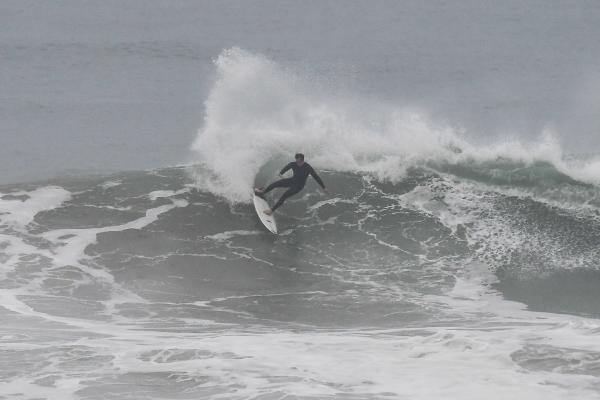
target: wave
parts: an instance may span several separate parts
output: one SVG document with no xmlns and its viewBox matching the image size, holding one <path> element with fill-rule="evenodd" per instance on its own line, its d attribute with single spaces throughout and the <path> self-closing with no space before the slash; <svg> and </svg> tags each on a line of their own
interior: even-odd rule
<svg viewBox="0 0 600 400">
<path fill-rule="evenodd" d="M 555 135 L 545 131 L 537 140 L 528 143 L 517 140 L 503 140 L 484 146 L 472 144 L 456 130 L 437 124 L 422 110 L 390 104 L 353 95 L 315 79 L 308 73 L 278 64 L 264 56 L 236 48 L 223 51 L 215 60 L 217 78 L 206 101 L 204 122 L 192 147 L 194 168 L 192 173 L 198 187 L 223 197 L 232 203 L 250 201 L 250 188 L 259 172 L 264 180 L 281 166 L 267 163 L 274 160 L 283 161 L 296 152 L 303 152 L 315 167 L 341 172 L 351 172 L 368 174 L 382 181 L 396 182 L 404 178 L 410 168 L 424 166 L 496 184 L 536 185 L 578 182 L 592 184 L 600 184 L 600 157 L 589 157 L 585 159 L 567 157 Z"/>
</svg>

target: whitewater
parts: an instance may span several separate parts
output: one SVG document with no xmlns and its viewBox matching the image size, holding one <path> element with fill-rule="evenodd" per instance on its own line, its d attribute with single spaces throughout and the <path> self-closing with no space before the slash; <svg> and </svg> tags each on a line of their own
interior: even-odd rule
<svg viewBox="0 0 600 400">
<path fill-rule="evenodd" d="M 0 85 L 5 89 L 0 97 L 0 281 L 0 399 L 198 399 L 275 400 L 600 399 L 600 160 L 597 111 L 598 7 L 584 0 L 548 6 L 546 2 L 317 2 L 213 2 L 161 1 L 33 3 L 9 0 L 0 5 Z M 278 236 L 263 228 L 252 205 L 252 187 L 271 183 L 296 152 L 302 152 L 328 186 L 325 194 L 310 177 L 305 189 L 277 210 Z M 274 191 L 266 198 L 272 204 L 281 192 Z"/>
</svg>

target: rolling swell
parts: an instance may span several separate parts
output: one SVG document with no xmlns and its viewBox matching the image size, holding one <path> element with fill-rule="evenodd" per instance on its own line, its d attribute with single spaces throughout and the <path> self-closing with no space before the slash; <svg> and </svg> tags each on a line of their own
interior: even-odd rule
<svg viewBox="0 0 600 400">
<path fill-rule="evenodd" d="M 441 164 L 431 163 L 433 168 L 441 172 L 447 172 L 456 176 L 480 182 L 486 184 L 511 187 L 512 186 L 526 188 L 551 188 L 557 185 L 569 185 L 587 187 L 592 186 L 577 180 L 556 168 L 551 162 L 545 161 L 536 161 L 529 163 L 519 160 L 500 158 L 493 160 L 487 160 L 478 162 L 477 160 L 468 160 L 457 163 L 449 163 Z"/>
<path fill-rule="evenodd" d="M 500 279 L 496 285 L 508 298 L 523 302 L 537 310 L 574 313 L 597 316 L 597 282 L 600 271 L 600 248 L 600 214 L 598 208 L 599 190 L 597 186 L 579 182 L 559 172 L 551 165 L 545 163 L 532 166 L 502 163 L 501 168 L 497 164 L 491 169 L 471 165 L 444 168 L 445 173 L 440 175 L 432 174 L 429 179 L 404 196 L 404 204 L 432 215 L 469 243 L 465 259 L 471 257 L 485 263 Z M 517 184 L 512 184 L 515 173 L 519 178 Z M 449 174 L 450 170 L 456 171 L 457 175 Z"/>
</svg>

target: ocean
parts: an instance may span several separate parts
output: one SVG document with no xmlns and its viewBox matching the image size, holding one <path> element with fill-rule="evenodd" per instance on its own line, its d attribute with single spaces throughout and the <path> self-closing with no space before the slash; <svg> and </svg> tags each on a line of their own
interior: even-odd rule
<svg viewBox="0 0 600 400">
<path fill-rule="evenodd" d="M 0 4 L 0 138 L 0 399 L 356 399 L 600 399 L 600 116 L 597 112 L 600 7 L 594 2 L 343 2 L 209 1 L 53 2 L 7 1 Z M 276 212 L 279 235 L 270 234 L 259 222 L 252 204 L 252 187 L 268 185 L 296 152 L 303 152 L 328 187 L 325 194 L 310 177 L 306 188 Z M 271 205 L 282 191 L 266 196 Z"/>
</svg>

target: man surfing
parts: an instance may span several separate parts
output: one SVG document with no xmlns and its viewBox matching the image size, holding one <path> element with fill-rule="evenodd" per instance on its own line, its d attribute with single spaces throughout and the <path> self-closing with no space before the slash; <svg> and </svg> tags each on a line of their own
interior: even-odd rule
<svg viewBox="0 0 600 400">
<path fill-rule="evenodd" d="M 291 162 L 282 169 L 279 174 L 280 176 L 292 168 L 293 174 L 291 178 L 282 179 L 272 183 L 264 189 L 260 188 L 255 188 L 254 190 L 257 195 L 262 197 L 265 194 L 275 188 L 282 187 L 288 188 L 272 208 L 265 210 L 264 213 L 268 215 L 272 215 L 274 211 L 282 205 L 287 198 L 298 193 L 304 188 L 307 179 L 310 174 L 314 178 L 324 191 L 326 191 L 325 185 L 321 179 L 310 165 L 304 161 L 304 155 L 298 152 L 295 156 L 295 162 Z"/>
</svg>

